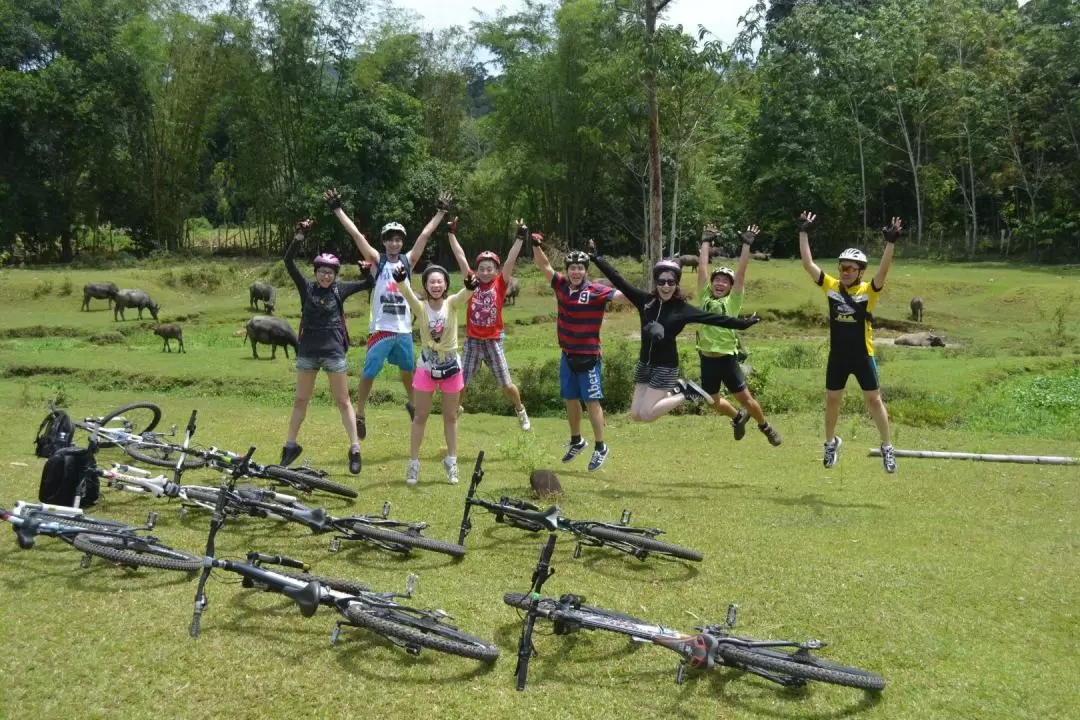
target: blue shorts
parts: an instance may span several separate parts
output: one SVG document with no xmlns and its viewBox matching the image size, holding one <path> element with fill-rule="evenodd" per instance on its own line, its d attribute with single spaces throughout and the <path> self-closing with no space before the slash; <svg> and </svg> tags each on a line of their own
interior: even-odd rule
<svg viewBox="0 0 1080 720">
<path fill-rule="evenodd" d="M 398 367 L 401 371 L 412 372 L 415 368 L 415 360 L 413 348 L 413 339 L 411 333 L 398 333 L 385 335 L 374 342 L 368 344 L 362 372 L 364 378 L 370 379 L 376 377 L 387 362 Z"/>
<path fill-rule="evenodd" d="M 322 358 L 301 356 L 296 359 L 296 369 L 299 371 L 316 372 L 321 369 L 325 370 L 329 373 L 347 372 L 348 368 L 348 362 L 346 358 L 342 356 Z"/>
<path fill-rule="evenodd" d="M 595 365 L 589 370 L 581 372 L 573 372 L 568 365 L 566 354 L 563 352 L 560 363 L 560 387 L 561 397 L 565 400 L 599 401 L 603 399 L 602 384 L 602 358 L 598 357 Z"/>
</svg>

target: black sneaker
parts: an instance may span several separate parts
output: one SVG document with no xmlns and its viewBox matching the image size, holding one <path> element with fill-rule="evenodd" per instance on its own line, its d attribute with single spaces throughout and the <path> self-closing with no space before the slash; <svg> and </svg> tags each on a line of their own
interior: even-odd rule
<svg viewBox="0 0 1080 720">
<path fill-rule="evenodd" d="M 591 460 L 587 468 L 589 472 L 593 472 L 599 469 L 604 463 L 609 453 L 608 445 L 605 444 L 603 448 L 594 450 Z"/>
<path fill-rule="evenodd" d="M 364 440 L 366 437 L 366 423 L 364 415 L 356 415 L 356 428 L 359 441 L 360 440 Z"/>
<path fill-rule="evenodd" d="M 766 424 L 765 426 L 758 429 L 766 436 L 770 444 L 775 447 L 781 445 L 782 441 L 781 437 L 770 425 Z"/>
<path fill-rule="evenodd" d="M 840 449 L 842 445 L 842 441 L 839 436 L 835 436 L 832 440 L 824 444 L 823 464 L 825 468 L 831 468 L 835 466 L 837 462 Z"/>
<path fill-rule="evenodd" d="M 410 421 L 413 421 L 415 418 L 415 407 L 412 402 L 408 401 L 405 404 L 405 408 L 410 417 Z"/>
<path fill-rule="evenodd" d="M 746 425 L 750 417 L 748 411 L 744 409 L 740 409 L 735 417 L 731 422 L 735 441 L 738 441 L 744 438 L 746 433 Z"/>
<path fill-rule="evenodd" d="M 587 441 L 583 438 L 576 443 L 571 443 L 567 446 L 568 450 L 561 460 L 565 463 L 571 461 L 587 447 Z"/>
<path fill-rule="evenodd" d="M 361 459 L 361 453 L 359 449 L 350 449 L 348 454 L 349 464 L 349 472 L 354 475 L 358 475 L 361 471 L 362 464 Z"/>
<path fill-rule="evenodd" d="M 282 449 L 280 465 L 287 466 L 294 462 L 302 453 L 303 449 L 301 445 L 296 444 L 291 446 L 285 445 Z"/>
<path fill-rule="evenodd" d="M 689 402 L 710 402 L 711 398 L 706 391 L 697 384 L 690 380 L 686 379 L 681 379 L 677 381 L 678 383 L 678 391 L 683 393 Z"/>
</svg>

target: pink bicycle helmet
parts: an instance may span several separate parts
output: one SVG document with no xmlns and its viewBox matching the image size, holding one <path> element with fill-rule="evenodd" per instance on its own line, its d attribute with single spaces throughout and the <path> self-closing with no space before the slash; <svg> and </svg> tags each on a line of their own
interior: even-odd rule
<svg viewBox="0 0 1080 720">
<path fill-rule="evenodd" d="M 477 256 L 476 261 L 477 265 L 486 260 L 493 261 L 497 267 L 501 267 L 501 259 L 497 254 L 491 251 L 483 251 Z"/>
<path fill-rule="evenodd" d="M 314 258 L 314 267 L 317 269 L 321 267 L 328 267 L 334 269 L 335 271 L 339 271 L 341 266 L 340 260 L 334 255 L 330 253 L 321 253 Z"/>
</svg>

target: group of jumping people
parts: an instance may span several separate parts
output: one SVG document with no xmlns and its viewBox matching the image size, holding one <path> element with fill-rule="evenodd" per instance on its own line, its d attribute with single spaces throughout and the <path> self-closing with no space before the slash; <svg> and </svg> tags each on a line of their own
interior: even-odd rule
<svg viewBox="0 0 1080 720">
<path fill-rule="evenodd" d="M 661 260 L 652 267 L 653 290 L 634 287 L 602 256 L 590 238 L 586 251 L 570 250 L 564 257 L 564 273 L 555 270 L 545 252 L 543 234 L 531 232 L 521 218 L 505 262 L 493 251 L 480 252 L 473 268 L 457 238 L 458 218 L 446 222 L 450 247 L 464 279 L 462 290 L 450 292 L 450 274 L 442 265 L 428 265 L 421 274 L 422 298 L 411 286 L 412 273 L 433 233 L 444 223 L 452 198 L 447 192 L 439 196 L 436 212 L 406 253 L 406 228 L 394 221 L 381 228 L 382 253 L 375 249 L 345 213 L 338 191 L 330 189 L 323 198 L 356 245 L 369 272 L 361 281 L 337 281 L 342 262 L 333 254 L 321 253 L 314 259 L 315 281 L 306 280 L 294 262 L 299 246 L 312 231 L 312 220 L 299 222 L 284 260 L 302 301 L 295 401 L 280 462 L 287 466 L 303 453 L 297 440 L 319 369 L 325 370 L 350 443 L 349 471 L 357 475 L 362 467 L 360 443 L 368 433 L 364 410 L 376 376 L 387 362 L 397 367 L 408 397 L 405 408 L 411 420 L 410 453 L 405 482 L 417 484 L 420 474 L 419 453 L 436 391 L 440 391 L 446 454 L 442 464 L 448 483 L 458 483 L 457 424 L 466 387 L 486 363 L 514 409 L 523 432 L 532 426 L 505 358 L 502 309 L 517 260 L 526 241 L 531 243 L 533 258 L 556 295 L 561 395 L 566 407 L 570 436 L 563 462 L 570 462 L 589 446 L 582 434 L 583 409 L 587 413 L 595 444 L 587 470 L 597 471 L 609 456 L 604 434 L 602 358 L 600 332 L 606 310 L 614 303 L 631 303 L 640 314 L 641 336 L 630 414 L 634 421 L 651 422 L 687 402 L 706 403 L 730 419 L 735 440 L 742 440 L 751 417 L 771 446 L 783 443 L 750 390 L 740 364 L 740 346 L 735 331 L 750 328 L 761 318 L 740 316 L 751 248 L 761 230 L 754 224 L 741 233 L 742 248 L 735 270 L 722 266 L 709 271 L 710 250 L 718 234 L 712 224 L 703 228 L 697 277 L 697 306 L 691 304 L 681 288 L 682 266 L 677 260 Z M 854 373 L 879 432 L 885 471 L 896 472 L 888 416 L 881 395 L 871 333 L 872 312 L 892 262 L 894 244 L 903 229 L 899 217 L 883 230 L 886 248 L 872 281 L 862 279 L 869 262 L 864 252 L 852 247 L 840 254 L 838 276 L 831 276 L 812 261 L 808 233 L 817 217 L 806 211 L 799 218 L 799 246 L 803 266 L 827 296 L 830 322 L 830 351 L 826 374 L 825 468 L 836 465 L 842 441 L 835 433 L 844 387 Z M 346 385 L 348 338 L 343 302 L 360 290 L 372 290 L 367 347 L 355 410 Z M 681 376 L 676 338 L 689 324 L 696 324 L 701 384 Z M 459 353 L 458 310 L 465 308 L 466 337 Z M 611 285 L 589 279 L 589 265 L 595 265 Z M 413 351 L 413 317 L 417 319 L 420 351 L 418 360 Z M 722 395 L 723 388 L 742 406 L 738 409 Z"/>
</svg>

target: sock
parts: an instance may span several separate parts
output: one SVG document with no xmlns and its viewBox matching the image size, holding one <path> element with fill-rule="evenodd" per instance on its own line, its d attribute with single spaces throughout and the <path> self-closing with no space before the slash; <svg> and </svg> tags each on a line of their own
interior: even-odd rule
<svg viewBox="0 0 1080 720">
<path fill-rule="evenodd" d="M 446 456 L 446 458 L 447 464 L 454 465 L 455 465 L 457 460 L 456 456 Z"/>
<path fill-rule="evenodd" d="M 286 441 L 283 445 L 287 448 L 294 448 L 298 446 L 298 445 L 299 444 L 294 441 Z"/>
<path fill-rule="evenodd" d="M 355 443 L 350 445 L 350 451 L 360 452 L 361 447 L 359 443 Z"/>
<path fill-rule="evenodd" d="M 601 441 L 596 441 L 595 444 L 594 449 L 597 451 L 603 451 L 606 447 L 605 443 Z"/>
<path fill-rule="evenodd" d="M 571 444 L 578 444 L 581 442 L 582 438 L 580 435 L 572 435 L 571 438 Z"/>
<path fill-rule="evenodd" d="M 759 423 L 758 426 L 759 430 L 764 431 L 768 429 L 769 429 L 769 422 Z"/>
</svg>

